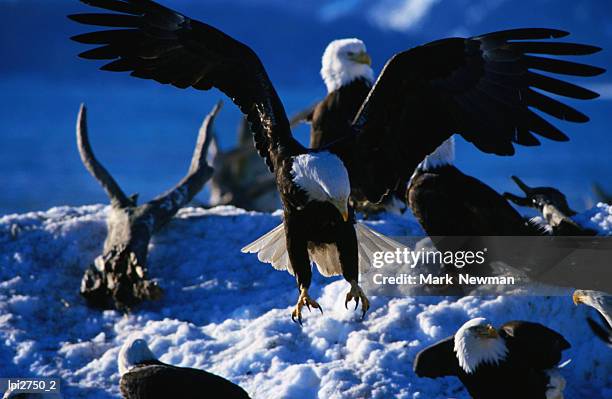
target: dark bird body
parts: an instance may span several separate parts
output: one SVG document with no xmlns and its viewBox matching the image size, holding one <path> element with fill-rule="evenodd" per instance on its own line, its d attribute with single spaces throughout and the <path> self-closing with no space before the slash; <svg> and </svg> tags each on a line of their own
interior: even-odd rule
<svg viewBox="0 0 612 399">
<path fill-rule="evenodd" d="M 407 192 L 408 205 L 428 236 L 505 236 L 540 235 L 538 228 L 527 221 L 497 192 L 479 180 L 463 173 L 453 165 L 445 165 L 429 170 L 418 170 L 410 182 Z"/>
<path fill-rule="evenodd" d="M 200 399 L 206 397 L 215 397 L 227 399 L 249 399 L 249 395 L 239 386 L 217 375 L 201 370 L 190 368 L 184 368 L 168 365 L 158 361 L 149 361 L 135 367 L 121 377 L 120 384 L 120 391 L 125 399 L 166 399 L 170 398 L 193 399 Z"/>
<path fill-rule="evenodd" d="M 329 93 L 326 98 L 316 105 L 308 119 L 311 123 L 310 148 L 315 149 L 323 148 L 342 138 L 350 129 L 351 125 L 361 106 L 372 88 L 372 84 L 368 79 L 358 78 Z M 358 188 L 354 188 L 351 195 L 351 206 L 366 215 L 393 208 L 398 203 L 403 203 L 403 195 L 406 185 L 400 182 L 397 188 L 380 204 L 370 202 Z M 403 212 L 405 206 L 400 210 Z"/>
<path fill-rule="evenodd" d="M 455 349 L 455 337 L 450 337 L 422 350 L 416 357 L 414 363 L 414 371 L 420 377 L 435 378 L 453 376 L 459 379 L 474 399 L 515 399 L 519 398 L 532 399 L 561 399 L 563 396 L 546 395 L 551 386 L 556 383 L 550 379 L 562 378 L 549 371 L 556 368 L 561 359 L 563 351 L 570 348 L 570 344 L 558 333 L 540 324 L 523 321 L 512 321 L 504 324 L 496 331 L 494 339 L 502 339 L 507 349 L 506 357 L 496 362 L 484 362 L 478 365 L 473 372 L 468 373 L 461 367 Z"/>
<path fill-rule="evenodd" d="M 153 354 L 144 339 L 128 339 L 123 345 L 118 356 L 118 368 L 121 375 L 120 384 L 121 395 L 126 399 L 166 399 L 170 398 L 193 399 L 200 399 L 206 397 L 211 397 L 229 399 L 249 399 L 249 395 L 239 386 L 217 375 L 198 369 L 174 366 L 159 361 Z"/>
<path fill-rule="evenodd" d="M 316 149 L 321 148 L 343 137 L 349 129 L 358 111 L 371 89 L 372 85 L 369 81 L 363 78 L 357 78 L 351 82 L 328 94 L 325 99 L 318 103 L 313 110 L 311 119 L 310 148 Z"/>
<path fill-rule="evenodd" d="M 595 53 L 599 48 L 580 44 L 536 41 L 567 36 L 566 32 L 549 29 L 519 29 L 493 33 L 471 38 L 455 38 L 440 40 L 399 53 L 388 62 L 342 139 L 315 151 L 305 148 L 293 138 L 285 110 L 260 60 L 252 49 L 211 26 L 193 19 L 148 0 L 81 0 L 86 4 L 113 12 L 104 14 L 79 14 L 69 17 L 80 23 L 110 28 L 75 36 L 75 41 L 98 46 L 81 54 L 82 58 L 108 60 L 103 70 L 122 72 L 182 88 L 205 90 L 215 87 L 230 97 L 248 118 L 257 150 L 275 176 L 284 209 L 284 230 L 290 262 L 285 266 L 295 271 L 300 295 L 292 316 L 300 320 L 303 305 L 319 307 L 308 295 L 311 272 L 310 261 L 306 255 L 311 237 L 301 222 L 313 216 L 309 211 L 327 202 L 338 210 L 333 219 L 327 214 L 317 215 L 323 225 L 330 225 L 341 216 L 346 229 L 353 228 L 348 201 L 351 189 L 359 189 L 369 201 L 377 203 L 387 193 L 409 178 L 420 161 L 454 133 L 459 133 L 483 151 L 503 155 L 514 154 L 514 143 L 532 145 L 538 141 L 530 132 L 555 140 L 567 140 L 565 135 L 528 108 L 532 107 L 567 121 L 585 122 L 587 117 L 570 107 L 531 89 L 531 86 L 563 96 L 593 98 L 593 92 L 565 82 L 537 74 L 534 70 L 588 77 L 602 73 L 602 68 L 525 54 L 581 55 Z M 338 254 L 332 262 L 343 275 L 358 275 L 358 266 L 352 254 L 359 250 L 352 248 L 348 254 Z M 370 306 L 357 281 L 353 280 L 346 300 L 361 300 L 364 312 Z M 344 236 L 335 235 L 335 245 L 343 246 Z M 347 265 L 337 258 L 354 259 Z M 407 131 L 419 133 L 416 141 Z M 304 197 L 314 206 L 305 207 Z"/>
</svg>

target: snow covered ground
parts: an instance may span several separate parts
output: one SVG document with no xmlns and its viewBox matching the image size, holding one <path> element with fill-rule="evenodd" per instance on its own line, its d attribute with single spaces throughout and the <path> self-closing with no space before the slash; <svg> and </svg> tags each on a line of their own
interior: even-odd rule
<svg viewBox="0 0 612 399">
<path fill-rule="evenodd" d="M 566 398 L 612 398 L 612 351 L 593 337 L 584 319 L 591 309 L 573 306 L 570 294 L 556 297 L 467 297 L 456 301 L 446 297 L 373 297 L 371 311 L 362 323 L 358 311 L 344 310 L 344 297 L 349 285 L 341 279 L 325 279 L 315 273 L 311 294 L 323 306 L 325 314 L 306 312 L 303 329 L 290 320 L 290 307 L 297 299 L 293 278 L 257 261 L 256 256 L 240 254 L 240 248 L 279 223 L 279 215 L 249 213 L 229 207 L 208 210 L 186 209 L 153 241 L 149 261 L 150 276 L 159 280 L 167 295 L 159 302 L 146 304 L 128 317 L 114 311 L 100 312 L 86 308 L 77 291 L 83 271 L 101 249 L 106 229 L 104 220 L 107 207 L 98 205 L 73 208 L 65 207 L 0 218 L 0 376 L 53 376 L 62 378 L 64 397 L 96 399 L 119 397 L 116 359 L 120 346 L 130 334 L 140 334 L 163 362 L 209 370 L 242 385 L 253 398 L 415 398 L 424 399 L 468 397 L 456 379 L 427 380 L 417 378 L 412 371 L 412 359 L 421 348 L 449 335 L 468 319 L 482 315 L 497 324 L 513 319 L 539 321 L 562 333 L 574 345 L 565 356 L 573 361 L 560 371 L 568 381 Z M 407 217 L 389 216 L 371 226 L 384 233 L 392 235 L 419 234 L 418 225 Z M 602 204 L 580 216 L 580 220 L 607 232 L 612 229 L 612 208 Z"/>
</svg>

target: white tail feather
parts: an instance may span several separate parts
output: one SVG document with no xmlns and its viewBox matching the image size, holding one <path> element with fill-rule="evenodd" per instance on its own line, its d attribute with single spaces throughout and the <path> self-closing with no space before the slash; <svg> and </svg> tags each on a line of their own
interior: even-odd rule
<svg viewBox="0 0 612 399">
<path fill-rule="evenodd" d="M 242 253 L 257 253 L 258 259 L 264 263 L 270 263 L 276 270 L 286 270 L 293 276 L 294 271 L 290 263 L 286 245 L 284 225 L 282 224 L 241 249 Z M 355 226 L 358 244 L 359 264 L 359 271 L 363 272 L 371 268 L 375 252 L 395 252 L 398 248 L 403 251 L 404 245 L 370 228 L 365 224 L 358 222 Z M 324 245 L 309 245 L 308 249 L 310 260 L 316 264 L 319 271 L 322 275 L 328 277 L 342 274 L 337 247 L 333 243 Z"/>
<path fill-rule="evenodd" d="M 286 240 L 284 228 L 284 224 L 281 224 L 275 228 L 256 240 L 241 249 L 241 253 L 257 253 L 258 259 L 264 263 L 270 263 L 276 270 L 287 270 L 291 275 L 295 274 L 290 264 L 286 244 Z"/>
</svg>

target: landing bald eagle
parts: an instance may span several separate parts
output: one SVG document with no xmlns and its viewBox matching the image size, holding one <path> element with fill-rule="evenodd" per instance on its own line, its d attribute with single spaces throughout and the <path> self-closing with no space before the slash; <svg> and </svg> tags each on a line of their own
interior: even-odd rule
<svg viewBox="0 0 612 399">
<path fill-rule="evenodd" d="M 523 321 L 513 321 L 505 323 L 497 330 L 482 318 L 476 318 L 465 323 L 454 335 L 427 348 L 418 353 L 414 362 L 414 371 L 420 377 L 434 378 L 452 376 L 458 377 L 474 399 L 515 399 L 519 398 L 540 399 L 563 399 L 564 379 L 555 368 L 561 360 L 562 352 L 570 347 L 569 343 L 558 333 L 540 324 Z"/>
<path fill-rule="evenodd" d="M 601 291 L 587 290 L 576 290 L 573 294 L 573 300 L 576 305 L 580 304 L 584 304 L 597 310 L 605 323 L 603 325 L 598 323 L 591 318 L 587 318 L 590 327 L 599 338 L 611 347 L 612 347 L 612 296 Z"/>
<path fill-rule="evenodd" d="M 196 369 L 172 366 L 159 361 L 153 354 L 144 340 L 139 338 L 130 338 L 123 344 L 118 357 L 118 368 L 121 376 L 120 383 L 120 390 L 124 399 L 166 399 L 170 398 L 195 399 L 211 396 L 227 399 L 249 399 L 248 394 L 239 386 L 217 375 Z"/>
<path fill-rule="evenodd" d="M 556 59 L 550 59 L 525 54 L 583 55 L 599 51 L 597 47 L 568 43 L 523 41 L 564 37 L 568 32 L 550 29 L 517 29 L 468 38 L 444 39 L 397 54 L 387 64 L 352 123 L 336 142 L 316 150 L 308 150 L 293 138 L 284 108 L 261 62 L 253 50 L 211 26 L 188 17 L 149 0 L 80 0 L 86 4 L 115 12 L 71 15 L 71 19 L 84 24 L 108 27 L 113 29 L 77 35 L 73 40 L 98 46 L 81 54 L 82 58 L 111 60 L 101 69 L 122 72 L 182 88 L 192 87 L 203 90 L 215 87 L 229 96 L 248 117 L 257 149 L 275 176 L 284 209 L 284 232 L 289 265 L 296 275 L 300 294 L 291 317 L 300 320 L 303 306 L 321 307 L 308 295 L 313 254 L 333 265 L 329 272 L 342 275 L 352 286 L 345 300 L 361 301 L 364 315 L 370 304 L 358 283 L 358 259 L 368 244 L 358 242 L 353 212 L 348 203 L 351 186 L 360 188 L 369 201 L 378 202 L 388 191 L 409 178 L 417 164 L 453 133 L 459 133 L 483 151 L 504 155 L 514 154 L 513 143 L 530 144 L 536 139 L 530 132 L 555 140 L 567 140 L 565 135 L 528 108 L 532 106 L 564 120 L 583 122 L 589 118 L 571 108 L 534 90 L 530 86 L 573 98 L 582 95 L 583 88 L 530 71 L 536 69 L 564 74 L 590 76 L 602 73 L 603 69 Z M 409 130 L 419 133 L 419 141 L 406 134 Z"/>
</svg>

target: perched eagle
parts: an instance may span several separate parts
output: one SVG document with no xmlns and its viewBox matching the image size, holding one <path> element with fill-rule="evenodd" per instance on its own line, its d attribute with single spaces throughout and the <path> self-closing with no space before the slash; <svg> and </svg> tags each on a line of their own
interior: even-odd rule
<svg viewBox="0 0 612 399">
<path fill-rule="evenodd" d="M 82 58 L 108 60 L 103 70 L 122 72 L 182 88 L 206 90 L 216 87 L 230 97 L 249 119 L 257 150 L 275 176 L 284 210 L 283 226 L 286 255 L 273 239 L 273 247 L 262 246 L 260 252 L 271 252 L 269 259 L 287 259 L 285 266 L 296 274 L 299 296 L 291 317 L 300 320 L 303 306 L 321 307 L 307 294 L 311 279 L 311 259 L 330 274 L 341 274 L 352 285 L 345 301 L 361 301 L 364 315 L 370 305 L 358 282 L 358 259 L 373 250 L 371 240 L 359 242 L 354 217 L 348 202 L 352 186 L 360 189 L 369 201 L 377 202 L 390 190 L 409 178 L 417 165 L 453 133 L 461 134 L 483 151 L 503 155 L 514 154 L 514 144 L 532 144 L 537 141 L 531 132 L 555 140 L 567 140 L 567 136 L 530 109 L 534 108 L 564 120 L 584 123 L 589 118 L 572 108 L 531 88 L 571 97 L 584 97 L 585 89 L 533 71 L 538 70 L 568 75 L 593 76 L 604 72 L 601 68 L 531 54 L 582 55 L 597 52 L 599 48 L 585 45 L 536 40 L 564 37 L 568 32 L 551 29 L 516 29 L 467 38 L 452 38 L 437 41 L 397 54 L 388 62 L 353 121 L 333 144 L 314 150 L 306 149 L 293 137 L 285 110 L 260 60 L 253 50 L 211 26 L 188 17 L 149 0 L 80 0 L 86 4 L 114 12 L 77 14 L 69 17 L 83 24 L 107 27 L 111 29 L 81 34 L 72 39 L 97 46 L 81 54 Z M 385 237 L 377 236 L 381 245 L 389 241 Z"/>
<path fill-rule="evenodd" d="M 591 318 L 587 318 L 589 325 L 595 334 L 607 344 L 612 347 L 612 296 L 603 292 L 590 290 L 576 290 L 573 294 L 573 300 L 576 305 L 581 304 L 581 303 L 592 307 L 598 311 L 604 321 L 604 325 L 599 324 Z"/>
<path fill-rule="evenodd" d="M 328 95 L 314 107 L 310 115 L 305 118 L 311 122 L 310 148 L 317 149 L 325 146 L 340 138 L 350 127 L 359 109 L 369 93 L 374 82 L 374 74 L 371 68 L 371 59 L 367 52 L 365 44 L 358 38 L 333 40 L 325 49 L 322 59 L 321 75 L 327 88 Z"/>
<path fill-rule="evenodd" d="M 453 165 L 455 156 L 454 145 L 454 137 L 451 137 L 420 163 L 410 181 L 406 194 L 408 205 L 428 236 L 507 236 L 540 235 L 539 228 L 525 220 L 503 197 L 490 187 L 476 178 L 466 175 Z"/>
<path fill-rule="evenodd" d="M 144 340 L 137 337 L 137 339 L 129 339 L 123 344 L 118 357 L 118 367 L 120 374 L 120 391 L 125 399 L 164 399 L 176 397 L 183 399 L 197 399 L 211 395 L 225 399 L 249 399 L 249 395 L 239 386 L 223 378 L 211 373 L 197 369 L 177 367 L 160 362 L 153 354 Z"/>
<path fill-rule="evenodd" d="M 531 187 L 526 184 L 516 176 L 511 176 L 512 179 L 525 194 L 526 196 L 522 197 L 509 193 L 504 193 L 503 196 L 517 205 L 534 208 L 542 213 L 545 228 L 553 235 L 558 236 L 588 236 L 597 235 L 596 231 L 582 226 L 571 218 L 577 213 L 571 209 L 564 194 L 552 187 Z"/>
<path fill-rule="evenodd" d="M 420 377 L 434 378 L 452 376 L 458 377 L 474 399 L 515 399 L 519 398 L 538 399 L 563 399 L 563 392 L 565 381 L 556 368 L 561 359 L 562 351 L 570 348 L 570 344 L 558 333 L 540 324 L 523 321 L 513 321 L 505 323 L 497 330 L 482 318 L 476 318 L 465 323 L 454 335 L 418 352 L 414 362 L 414 371 Z"/>
<path fill-rule="evenodd" d="M 371 90 L 374 80 L 374 73 L 371 67 L 371 58 L 367 52 L 364 42 L 355 38 L 333 40 L 329 43 L 324 52 L 322 60 L 321 76 L 326 86 L 328 93 L 326 97 L 312 107 L 301 112 L 294 116 L 291 121 L 292 125 L 300 121 L 306 121 L 311 123 L 310 141 L 310 149 L 318 149 L 328 145 L 339 139 L 350 127 L 362 104 Z M 407 209 L 402 195 L 405 190 L 405 184 L 401 184 L 396 191 L 390 194 L 382 203 L 378 204 L 369 202 L 359 190 L 353 190 L 351 197 L 351 205 L 358 211 L 368 215 L 384 211 L 390 211 L 396 213 L 402 213 Z"/>
</svg>

